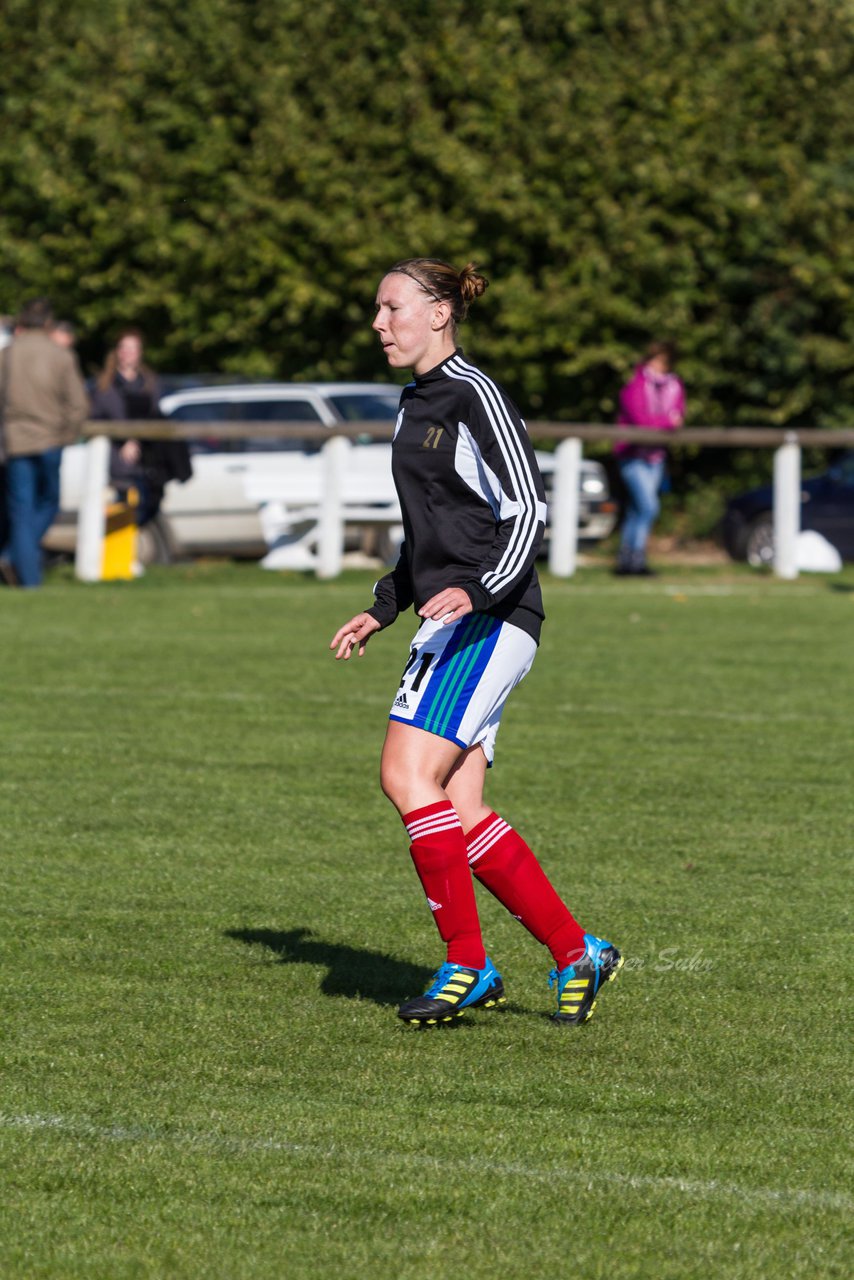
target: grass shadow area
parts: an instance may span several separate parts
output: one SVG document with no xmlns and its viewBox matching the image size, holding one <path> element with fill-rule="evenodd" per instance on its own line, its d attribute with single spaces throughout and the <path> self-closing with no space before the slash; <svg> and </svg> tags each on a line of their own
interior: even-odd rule
<svg viewBox="0 0 854 1280">
<path fill-rule="evenodd" d="M 421 993 L 432 975 L 432 971 L 424 966 L 411 963 L 388 954 L 324 940 L 315 936 L 310 929 L 299 927 L 286 931 L 264 928 L 226 930 L 225 936 L 247 944 L 267 947 L 281 964 L 306 964 L 325 967 L 327 971 L 320 985 L 321 992 L 328 996 L 367 999 L 384 1006 L 398 1004 L 406 998 Z"/>
<path fill-rule="evenodd" d="M 225 930 L 225 936 L 250 946 L 259 945 L 268 948 L 281 964 L 306 964 L 325 967 L 327 971 L 319 986 L 325 996 L 369 1000 L 383 1007 L 399 1005 L 403 1000 L 424 992 L 434 970 L 380 952 L 326 941 L 315 936 L 310 929 L 298 927 L 287 931 L 264 928 Z M 514 1000 L 510 1000 L 500 1009 L 500 1016 L 520 1016 L 550 1019 L 550 1013 L 536 1012 Z M 447 1026 L 462 1026 L 464 1018 Z"/>
</svg>

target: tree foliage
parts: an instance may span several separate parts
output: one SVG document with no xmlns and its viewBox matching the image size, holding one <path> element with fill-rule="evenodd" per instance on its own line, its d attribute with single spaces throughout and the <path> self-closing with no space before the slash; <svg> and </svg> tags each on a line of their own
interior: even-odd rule
<svg viewBox="0 0 854 1280">
<path fill-rule="evenodd" d="M 96 362 L 119 323 L 136 322 L 147 332 L 152 361 L 165 370 L 246 373 L 285 377 L 387 377 L 369 325 L 377 279 L 389 262 L 421 253 L 480 263 L 493 285 L 474 310 L 465 345 L 518 397 L 529 417 L 611 420 L 619 385 L 649 338 L 668 335 L 679 340 L 692 422 L 831 423 L 850 421 L 854 290 L 854 7 L 849 0 L 451 0 L 392 6 L 336 0 L 40 0 L 6 0 L 0 20 L 3 130 L 0 139 L 0 309 L 13 312 L 24 295 L 46 292 L 83 328 L 85 360 Z"/>
</svg>

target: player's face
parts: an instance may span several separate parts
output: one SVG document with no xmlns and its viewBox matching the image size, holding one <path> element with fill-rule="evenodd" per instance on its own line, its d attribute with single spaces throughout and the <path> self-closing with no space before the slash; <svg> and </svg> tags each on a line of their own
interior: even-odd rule
<svg viewBox="0 0 854 1280">
<path fill-rule="evenodd" d="M 434 358 L 438 332 L 434 325 L 437 303 L 411 277 L 398 273 L 391 273 L 381 281 L 376 298 L 376 314 L 372 327 L 378 335 L 388 362 L 394 368 L 412 368 L 415 373 L 426 372 L 442 360 Z"/>
</svg>

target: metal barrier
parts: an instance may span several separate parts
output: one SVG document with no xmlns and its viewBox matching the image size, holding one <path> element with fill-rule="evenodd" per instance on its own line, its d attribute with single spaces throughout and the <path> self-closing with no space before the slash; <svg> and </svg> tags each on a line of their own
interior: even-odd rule
<svg viewBox="0 0 854 1280">
<path fill-rule="evenodd" d="M 786 429 L 756 427 L 693 427 L 665 433 L 631 427 L 533 421 L 527 424 L 532 441 L 556 440 L 548 561 L 550 571 L 561 578 L 573 576 L 577 563 L 579 488 L 582 441 L 630 441 L 637 444 L 726 448 L 774 448 L 774 573 L 782 579 L 797 578 L 796 543 L 800 525 L 801 447 L 854 447 L 854 430 Z M 165 420 L 89 422 L 83 434 L 89 437 L 83 498 L 78 516 L 76 576 L 83 581 L 95 581 L 100 575 L 104 522 L 103 492 L 108 483 L 109 437 L 166 440 L 267 438 L 323 441 L 325 488 L 318 538 L 318 576 L 328 578 L 340 573 L 344 531 L 344 512 L 341 500 L 341 479 L 346 452 L 337 441 L 351 439 L 391 440 L 394 428 L 388 420 L 327 427 L 311 424 L 265 424 L 254 422 L 174 422 Z"/>
</svg>

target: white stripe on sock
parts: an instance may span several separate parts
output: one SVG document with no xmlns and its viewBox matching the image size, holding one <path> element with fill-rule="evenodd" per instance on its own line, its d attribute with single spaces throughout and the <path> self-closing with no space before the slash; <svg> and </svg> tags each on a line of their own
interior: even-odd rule
<svg viewBox="0 0 854 1280">
<path fill-rule="evenodd" d="M 462 830 L 461 825 L 458 821 L 453 821 L 447 820 L 413 830 L 408 828 L 410 839 L 414 841 L 443 831 Z"/>
<path fill-rule="evenodd" d="M 471 866 L 494 846 L 511 828 L 506 822 L 498 818 L 468 846 L 468 861 Z"/>
<path fill-rule="evenodd" d="M 422 819 L 418 819 L 406 825 L 408 830 L 419 830 L 428 828 L 440 823 L 452 823 L 456 825 L 461 825 L 459 818 L 454 811 L 435 814 Z"/>
<path fill-rule="evenodd" d="M 457 829 L 463 830 L 458 816 L 452 807 L 448 805 L 448 808 L 409 823 L 405 824 L 409 835 L 413 841 L 419 838 L 441 831 Z"/>
</svg>

